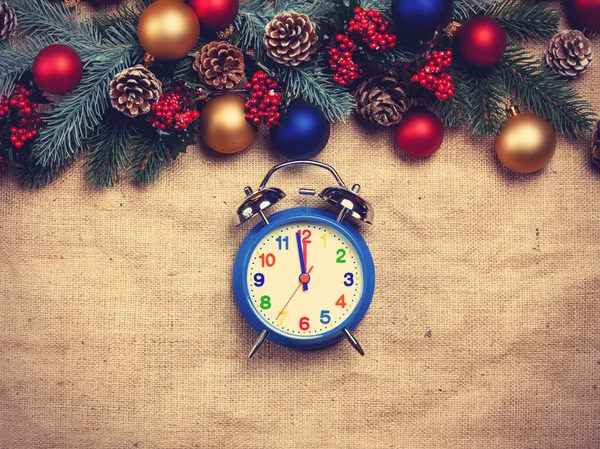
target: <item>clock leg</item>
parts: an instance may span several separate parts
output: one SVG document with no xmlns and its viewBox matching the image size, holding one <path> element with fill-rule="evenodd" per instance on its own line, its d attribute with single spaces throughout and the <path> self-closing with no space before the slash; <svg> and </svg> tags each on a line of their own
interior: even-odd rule
<svg viewBox="0 0 600 449">
<path fill-rule="evenodd" d="M 269 334 L 269 330 L 264 330 L 259 336 L 258 338 L 251 349 L 250 354 L 249 352 L 248 358 L 252 358 L 267 338 Z"/>
<path fill-rule="evenodd" d="M 345 336 L 350 343 L 362 357 L 365 353 L 356 339 L 346 327 L 343 331 Z"/>
</svg>

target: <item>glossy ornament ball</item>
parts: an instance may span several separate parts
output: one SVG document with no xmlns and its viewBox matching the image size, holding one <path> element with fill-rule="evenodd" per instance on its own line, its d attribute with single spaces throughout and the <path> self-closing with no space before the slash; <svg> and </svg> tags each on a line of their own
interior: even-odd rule
<svg viewBox="0 0 600 449">
<path fill-rule="evenodd" d="M 495 143 L 496 153 L 501 162 L 510 170 L 520 173 L 531 173 L 542 169 L 548 165 L 554 154 L 556 146 L 556 138 L 554 130 L 546 121 L 533 114 L 525 113 L 517 114 L 507 119 Z"/>
<path fill-rule="evenodd" d="M 270 133 L 271 140 L 275 149 L 284 156 L 290 159 L 309 159 L 315 156 L 321 152 L 327 144 L 330 136 L 330 124 L 323 112 L 309 102 L 297 99 L 291 102 L 284 117 L 280 126 L 272 127 Z"/>
<path fill-rule="evenodd" d="M 451 20 L 454 8 L 454 0 L 392 0 L 391 10 L 396 29 L 397 34 L 404 37 L 416 39 L 426 37 L 433 33 L 437 27 L 444 26 Z"/>
<path fill-rule="evenodd" d="M 257 130 L 254 126 L 247 121 L 245 117 L 244 105 L 245 101 L 243 97 L 235 94 L 226 94 L 228 95 L 217 96 L 209 100 L 202 109 L 200 117 L 200 129 L 202 137 L 205 143 L 216 152 L 227 154 L 232 154 L 242 151 L 250 145 L 256 136 Z"/>
<path fill-rule="evenodd" d="M 600 31 L 600 0 L 565 0 L 564 3 L 565 10 L 568 20 L 576 27 L 596 31 Z"/>
<path fill-rule="evenodd" d="M 197 16 L 189 6 L 179 0 L 159 0 L 146 8 L 140 18 L 138 25 L 138 35 L 142 46 L 149 54 L 160 60 L 174 61 L 185 57 L 196 45 L 200 35 L 200 26 Z"/>
<path fill-rule="evenodd" d="M 239 8 L 239 0 L 190 0 L 189 4 L 196 14 L 200 22 L 200 24 L 214 30 L 222 30 L 231 25 L 237 16 Z"/>
<path fill-rule="evenodd" d="M 504 29 L 494 19 L 487 17 L 481 16 L 470 19 L 461 26 L 458 32 L 458 36 L 460 44 L 460 52 L 463 58 L 469 63 L 477 67 L 485 68 L 493 65 L 499 61 L 505 53 L 507 44 L 507 38 Z"/>
<path fill-rule="evenodd" d="M 40 51 L 33 62 L 32 71 L 35 82 L 43 91 L 53 94 L 65 94 L 71 91 L 78 85 L 82 78 L 83 74 L 83 63 L 78 53 L 69 46 L 60 44 L 55 44 L 47 47 Z"/>
<path fill-rule="evenodd" d="M 395 139 L 398 146 L 401 151 L 410 156 L 417 158 L 424 158 L 433 155 L 440 147 L 442 143 L 444 135 L 444 129 L 441 120 L 432 112 L 425 110 L 413 110 L 405 114 L 396 129 L 395 134 Z"/>
</svg>

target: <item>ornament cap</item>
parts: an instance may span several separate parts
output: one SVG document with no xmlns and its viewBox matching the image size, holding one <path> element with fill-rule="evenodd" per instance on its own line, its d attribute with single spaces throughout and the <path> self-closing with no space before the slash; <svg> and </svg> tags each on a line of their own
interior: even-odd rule
<svg viewBox="0 0 600 449">
<path fill-rule="evenodd" d="M 512 117 L 517 115 L 520 114 L 520 110 L 519 110 L 518 106 L 514 105 L 515 104 L 510 103 L 507 108 L 506 110 L 508 117 Z"/>
<path fill-rule="evenodd" d="M 446 27 L 446 35 L 451 38 L 453 38 L 459 30 L 462 25 L 462 23 L 455 21 L 451 21 Z"/>
</svg>

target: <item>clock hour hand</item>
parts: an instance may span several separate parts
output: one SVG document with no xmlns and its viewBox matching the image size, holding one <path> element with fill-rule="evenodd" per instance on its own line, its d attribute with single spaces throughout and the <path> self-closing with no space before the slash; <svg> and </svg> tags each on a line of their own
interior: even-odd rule
<svg viewBox="0 0 600 449">
<path fill-rule="evenodd" d="M 306 291 L 308 290 L 308 283 L 310 280 L 310 276 L 306 270 L 305 259 L 302 242 L 301 241 L 301 231 L 299 230 L 296 234 L 296 238 L 299 256 L 300 261 L 301 273 L 299 279 L 302 284 L 303 290 Z"/>
</svg>

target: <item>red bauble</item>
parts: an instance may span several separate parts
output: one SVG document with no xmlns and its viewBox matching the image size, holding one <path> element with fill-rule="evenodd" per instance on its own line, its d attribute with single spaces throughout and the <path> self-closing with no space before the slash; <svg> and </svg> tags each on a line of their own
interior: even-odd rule
<svg viewBox="0 0 600 449">
<path fill-rule="evenodd" d="M 575 26 L 579 28 L 584 28 L 596 31 L 600 31 L 600 0 L 565 0 L 564 5 L 567 16 L 570 22 Z"/>
<path fill-rule="evenodd" d="M 460 52 L 463 58 L 469 63 L 478 67 L 489 67 L 493 65 L 501 59 L 506 49 L 507 43 L 506 33 L 502 27 L 492 18 L 482 16 L 470 19 L 461 26 L 458 33 L 460 44 Z"/>
<path fill-rule="evenodd" d="M 238 13 L 239 7 L 239 0 L 190 0 L 189 5 L 195 12 L 198 17 L 200 24 L 214 30 L 223 30 L 232 24 Z"/>
<path fill-rule="evenodd" d="M 79 55 L 75 50 L 68 46 L 60 44 L 55 44 L 47 47 L 38 53 L 34 61 L 32 69 L 34 80 L 41 89 L 49 93 L 56 94 L 64 94 L 73 90 L 80 83 L 83 73 L 83 66 L 82 61 Z"/>
<path fill-rule="evenodd" d="M 432 112 L 425 110 L 414 110 L 405 114 L 395 131 L 395 139 L 397 144 L 401 151 L 412 157 L 421 158 L 430 156 L 438 150 L 443 140 L 444 134 L 444 129 L 441 120 Z"/>
</svg>

